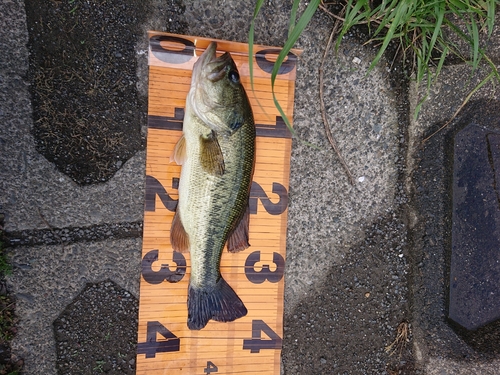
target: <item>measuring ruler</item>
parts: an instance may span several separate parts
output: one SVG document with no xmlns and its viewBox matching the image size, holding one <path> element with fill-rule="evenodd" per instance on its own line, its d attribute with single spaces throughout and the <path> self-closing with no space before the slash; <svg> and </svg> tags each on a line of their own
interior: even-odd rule
<svg viewBox="0 0 500 375">
<path fill-rule="evenodd" d="M 247 44 L 216 40 L 218 52 L 230 52 L 239 70 L 241 81 L 245 88 L 252 106 L 256 125 L 256 162 L 249 203 L 250 207 L 249 248 L 233 255 L 224 250 L 220 268 L 223 277 L 243 301 L 248 310 L 247 316 L 228 323 L 211 321 L 199 332 L 187 328 L 187 295 L 190 272 L 190 254 L 173 252 L 170 242 L 170 229 L 178 198 L 178 186 L 181 167 L 168 161 L 175 145 L 182 133 L 185 99 L 190 87 L 193 64 L 213 39 L 154 32 L 149 32 L 149 94 L 144 227 L 141 272 L 139 318 L 136 373 L 147 375 L 163 374 L 280 374 L 280 362 L 283 328 L 283 306 L 289 171 L 291 135 L 274 104 L 271 91 L 270 74 L 280 48 L 254 45 L 254 92 L 250 86 Z M 295 50 L 289 54 L 275 81 L 275 94 L 289 120 L 292 121 L 297 56 L 301 51 Z"/>
</svg>

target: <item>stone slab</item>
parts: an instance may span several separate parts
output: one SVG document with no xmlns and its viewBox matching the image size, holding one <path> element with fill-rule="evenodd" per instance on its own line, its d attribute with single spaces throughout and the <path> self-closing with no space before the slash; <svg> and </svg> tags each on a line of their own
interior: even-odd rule
<svg viewBox="0 0 500 375">
<path fill-rule="evenodd" d="M 500 318 L 500 205 L 497 181 L 500 147 L 500 133 L 471 122 L 455 136 L 454 153 L 452 230 L 452 248 L 450 272 L 450 286 L 449 317 L 467 329 L 473 330 Z"/>
<path fill-rule="evenodd" d="M 429 137 L 450 120 L 470 92 L 487 75 L 487 69 L 480 69 L 473 72 L 468 65 L 444 66 L 440 76 L 432 85 L 430 94 L 423 104 L 418 118 L 411 121 L 408 131 L 409 147 L 407 165 L 407 188 L 411 199 L 408 214 L 411 236 L 413 267 L 411 284 L 413 313 L 412 328 L 414 353 L 417 367 L 427 374 L 497 374 L 500 361 L 497 342 L 499 336 L 498 321 L 471 332 L 449 319 L 450 273 L 451 268 L 454 154 L 455 135 L 469 124 L 474 123 L 483 128 L 493 128 L 497 133 L 500 129 L 494 123 L 500 111 L 500 103 L 493 84 L 485 84 L 461 110 L 457 118 L 433 136 Z M 425 89 L 424 84 L 419 88 L 412 84 L 410 88 L 410 99 L 414 107 L 423 96 Z"/>
<path fill-rule="evenodd" d="M 84 289 L 88 283 L 98 283 L 105 280 L 110 280 L 129 292 L 131 296 L 137 298 L 139 293 L 140 251 L 142 243 L 140 239 L 124 239 L 49 246 L 15 247 L 10 249 L 9 253 L 13 266 L 13 273 L 8 279 L 8 285 L 16 298 L 16 315 L 20 319 L 18 332 L 12 343 L 13 352 L 19 357 L 24 359 L 23 374 L 56 374 L 56 345 L 53 328 L 53 323 Z M 95 319 L 114 320 L 111 316 L 106 317 L 102 312 L 106 311 L 112 315 L 116 313 L 105 300 L 96 301 L 101 315 L 94 315 L 91 310 L 87 313 Z M 132 320 L 136 314 L 136 310 L 127 312 Z"/>
</svg>

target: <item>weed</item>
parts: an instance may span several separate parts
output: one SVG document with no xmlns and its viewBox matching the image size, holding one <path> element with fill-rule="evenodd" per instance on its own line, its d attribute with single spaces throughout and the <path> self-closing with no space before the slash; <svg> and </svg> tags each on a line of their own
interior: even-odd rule
<svg viewBox="0 0 500 375">
<path fill-rule="evenodd" d="M 402 352 L 406 345 L 409 341 L 410 329 L 409 322 L 403 321 L 398 325 L 397 330 L 397 334 L 395 340 L 385 348 L 386 353 L 388 353 L 390 357 L 398 351 L 400 356 Z"/>
<path fill-rule="evenodd" d="M 13 308 L 14 302 L 7 296 L 0 296 L 0 344 L 4 344 L 11 340 L 16 332 L 14 327 L 15 323 L 15 319 L 13 313 Z"/>
<path fill-rule="evenodd" d="M 104 371 L 103 368 L 103 367 L 105 363 L 106 362 L 102 360 L 98 360 L 96 361 L 96 365 L 93 369 L 94 371 L 98 371 L 102 373 Z"/>
<path fill-rule="evenodd" d="M 391 42 L 399 43 L 398 50 L 403 52 L 403 64 L 406 60 L 411 62 L 410 70 L 413 74 L 413 79 L 419 84 L 426 80 L 427 92 L 424 98 L 418 103 L 414 115 L 416 119 L 422 104 L 439 74 L 446 58 L 451 54 L 470 64 L 474 72 L 479 66 L 480 62 L 484 60 L 490 68 L 491 74 L 487 76 L 490 81 L 500 81 L 500 74 L 494 63 L 488 57 L 480 44 L 479 35 L 484 32 L 489 38 L 493 32 L 495 9 L 500 0 L 437 0 L 433 1 L 419 0 L 383 0 L 379 1 L 365 0 L 340 0 L 329 2 L 322 0 L 310 1 L 299 20 L 295 23 L 296 15 L 300 0 L 294 0 L 291 13 L 288 39 L 275 64 L 271 78 L 273 89 L 276 75 L 285 57 L 293 46 L 304 29 L 310 21 L 317 8 L 321 8 L 343 24 L 337 36 L 336 46 L 337 50 L 344 36 L 352 28 L 359 25 L 368 25 L 371 41 L 379 44 L 378 51 L 370 66 L 370 71 L 378 63 Z M 253 50 L 255 20 L 265 0 L 257 0 L 249 32 L 249 51 L 250 57 Z M 445 36 L 446 32 L 451 33 L 470 46 L 470 57 L 462 56 L 452 39 Z M 330 4 L 342 9 L 343 17 L 333 13 L 327 9 Z M 289 122 L 283 114 L 280 106 L 275 99 L 275 104 L 289 126 Z M 249 59 L 250 72 L 252 76 L 252 59 Z M 461 29 L 459 25 L 465 25 Z"/>
<path fill-rule="evenodd" d="M 8 295 L 0 295 L 0 346 L 8 345 L 9 341 L 13 338 L 15 331 L 14 324 L 15 326 L 14 309 L 14 303 Z M 3 242 L 0 240 L 0 282 L 7 275 L 11 274 L 12 270 L 11 266 L 6 257 L 4 250 Z M 3 219 L 3 215 L 0 219 L 0 239 L 3 235 L 2 229 Z"/>
<path fill-rule="evenodd" d="M 414 78 L 418 85 L 427 80 L 427 93 L 417 106 L 415 112 L 415 119 L 433 83 L 437 78 L 446 59 L 451 54 L 470 64 L 475 72 L 482 59 L 489 64 L 495 79 L 500 80 L 500 75 L 496 67 L 486 55 L 484 51 L 480 46 L 479 35 L 481 31 L 490 36 L 493 30 L 495 9 L 498 0 L 439 0 L 431 2 L 423 0 L 416 1 L 400 0 L 383 1 L 377 6 L 372 8 L 369 1 L 357 1 L 349 0 L 346 9 L 345 21 L 337 39 L 337 47 L 342 37 L 353 26 L 360 23 L 366 23 L 372 31 L 372 25 L 376 26 L 371 36 L 371 41 L 381 42 L 378 52 L 370 66 L 370 70 L 377 64 L 390 42 L 395 41 L 399 43 L 399 48 L 403 53 L 403 62 L 407 60 L 411 61 L 410 71 L 414 73 Z M 471 50 L 471 57 L 462 56 L 452 41 L 445 36 L 446 31 L 453 33 L 469 45 Z M 467 30 L 462 32 L 458 23 L 464 24 Z"/>
<path fill-rule="evenodd" d="M 320 0 L 314 0 L 310 1 L 299 20 L 295 24 L 297 10 L 300 0 L 294 0 L 290 20 L 288 38 L 283 48 L 280 52 L 277 58 L 271 73 L 271 84 L 273 99 L 275 105 L 292 134 L 295 134 L 287 117 L 277 99 L 274 90 L 274 85 L 279 69 L 290 51 L 310 21 L 315 12 L 319 6 Z M 264 2 L 264 0 L 257 0 L 253 17 L 251 21 L 249 35 L 249 56 L 253 56 L 254 31 L 255 21 Z M 249 69 L 252 91 L 253 89 L 253 58 L 249 58 Z"/>
<path fill-rule="evenodd" d="M 15 370 L 11 371 L 3 366 L 4 365 L 0 365 L 0 374 L 13 375 L 19 375 L 20 373 L 20 371 L 19 370 Z M 10 372 L 7 372 L 8 371 Z"/>
<path fill-rule="evenodd" d="M 0 277 L 7 276 L 11 275 L 12 271 L 12 267 L 11 265 L 6 258 L 3 248 L 3 244 L 0 240 Z"/>
<path fill-rule="evenodd" d="M 5 283 L 5 276 L 11 274 L 12 268 L 6 257 L 4 249 L 4 245 L 1 240 L 3 237 L 3 227 L 4 215 L 0 213 L 0 286 L 3 290 L 0 296 L 0 346 L 2 349 L 0 357 L 0 375 L 18 375 L 23 366 L 23 360 L 10 358 L 10 342 L 16 334 L 16 328 L 17 320 L 15 316 L 15 303 L 8 293 L 4 294 L 6 291 L 4 283 Z"/>
</svg>

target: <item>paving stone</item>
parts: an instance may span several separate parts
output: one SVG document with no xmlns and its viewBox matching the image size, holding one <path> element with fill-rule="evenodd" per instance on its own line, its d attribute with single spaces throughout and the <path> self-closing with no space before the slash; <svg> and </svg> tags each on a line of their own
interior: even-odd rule
<svg viewBox="0 0 500 375">
<path fill-rule="evenodd" d="M 135 374 L 135 364 L 138 302 L 136 298 L 124 289 L 108 279 L 96 284 L 89 283 L 85 288 L 67 307 L 53 323 L 57 357 L 57 368 L 59 374 L 90 374 L 102 372 L 119 375 Z"/>
<path fill-rule="evenodd" d="M 449 317 L 467 329 L 474 330 L 500 318 L 500 240 L 500 206 L 498 181 L 500 170 L 500 133 L 480 126 L 472 122 L 455 136 L 453 184 L 452 249 L 450 273 L 450 288 Z"/>
<path fill-rule="evenodd" d="M 418 119 L 411 124 L 408 130 L 410 151 L 408 181 L 413 192 L 409 214 L 410 219 L 412 256 L 414 260 L 413 279 L 410 285 L 412 292 L 412 341 L 417 368 L 427 375 L 441 374 L 498 374 L 500 363 L 500 319 L 473 331 L 469 330 L 454 322 L 449 316 L 450 288 L 450 273 L 452 242 L 452 226 L 454 150 L 456 135 L 471 123 L 500 132 L 498 117 L 500 110 L 500 100 L 492 85 L 486 84 L 479 90 L 454 120 L 433 136 L 428 137 L 450 120 L 470 92 L 488 73 L 483 70 L 472 73 L 470 66 L 445 66 L 432 88 L 428 98 L 422 106 Z M 425 91 L 425 84 L 418 89 L 414 84 L 410 90 L 411 102 L 416 104 Z"/>
</svg>

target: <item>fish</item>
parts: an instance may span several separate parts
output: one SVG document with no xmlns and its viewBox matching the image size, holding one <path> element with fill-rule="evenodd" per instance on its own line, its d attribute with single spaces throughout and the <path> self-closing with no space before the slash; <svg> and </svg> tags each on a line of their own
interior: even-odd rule
<svg viewBox="0 0 500 375">
<path fill-rule="evenodd" d="M 188 289 L 187 308 L 188 312 L 187 325 L 190 330 L 202 330 L 209 321 L 230 322 L 245 316 L 248 308 L 221 275 L 220 264 L 224 246 L 233 254 L 249 247 L 249 196 L 254 171 L 256 131 L 252 109 L 235 63 L 228 51 L 217 58 L 217 43 L 212 41 L 195 63 L 193 69 L 190 89 L 187 95 L 182 136 L 176 144 L 171 159 L 182 166 L 178 189 L 178 203 L 171 227 L 170 242 L 174 251 L 190 253 L 191 270 Z"/>
</svg>

